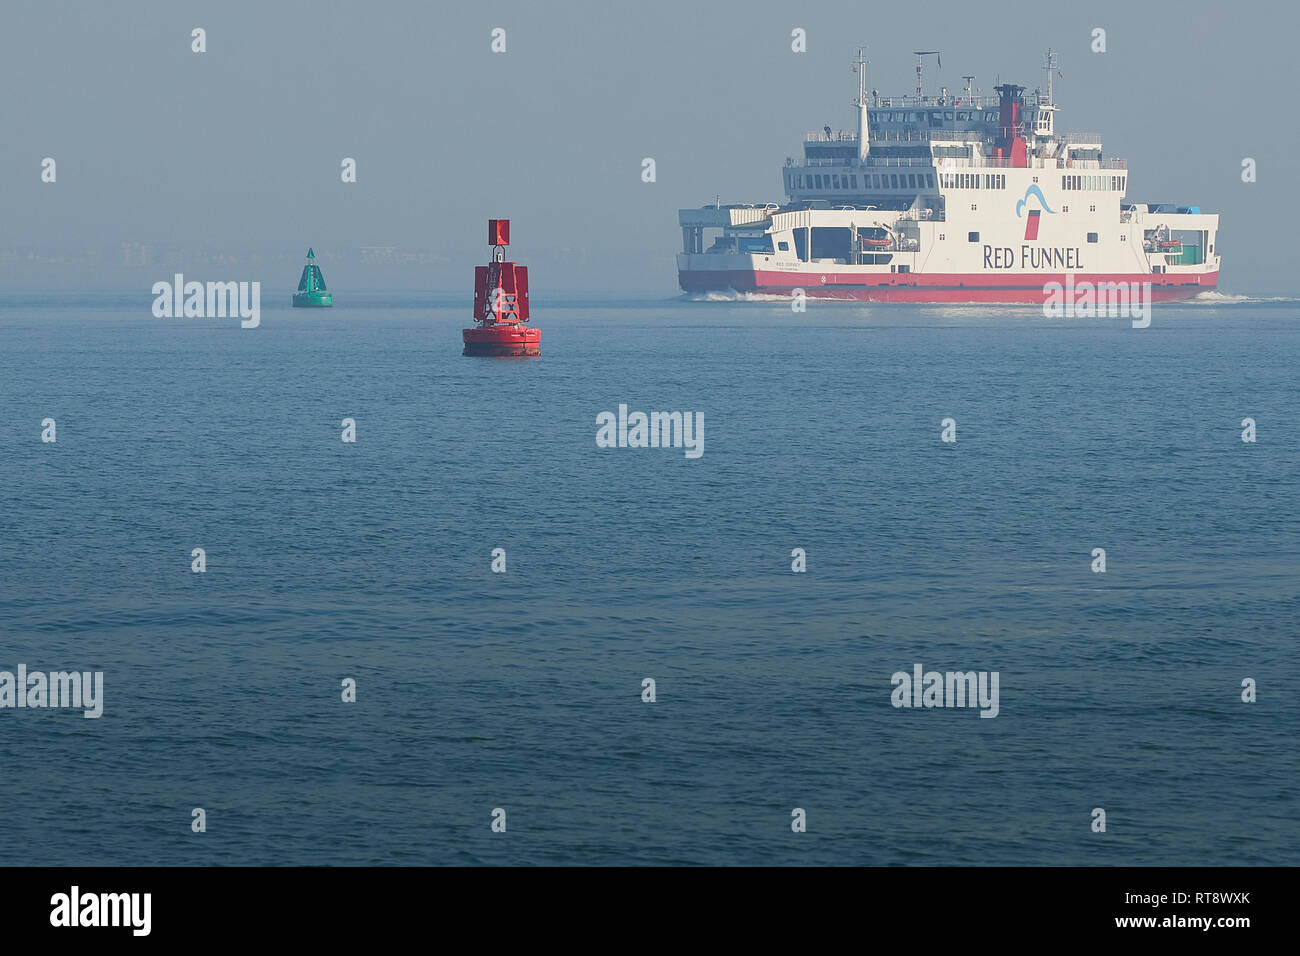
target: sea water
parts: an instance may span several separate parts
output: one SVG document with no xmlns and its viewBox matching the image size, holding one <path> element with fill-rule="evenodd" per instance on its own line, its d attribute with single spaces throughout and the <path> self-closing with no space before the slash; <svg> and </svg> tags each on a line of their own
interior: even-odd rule
<svg viewBox="0 0 1300 956">
<path fill-rule="evenodd" d="M 53 707 L 0 709 L 0 864 L 168 864 L 1212 864 L 1300 864 L 1297 629 L 1300 611 L 1300 303 L 1217 299 L 1155 308 L 1146 330 L 1121 319 L 1048 319 L 1034 309 L 893 307 L 811 302 L 801 315 L 784 302 L 536 297 L 542 357 L 503 361 L 460 356 L 468 300 L 339 294 L 334 310 L 305 312 L 267 302 L 256 330 L 229 319 L 154 319 L 148 297 L 8 296 L 0 308 L 0 670 L 103 672 L 101 717 Z M 597 416 L 620 407 L 701 415 L 705 451 L 597 445 Z M 996 719 L 973 707 L 895 707 L 891 676 L 922 670 L 999 675 Z"/>
</svg>

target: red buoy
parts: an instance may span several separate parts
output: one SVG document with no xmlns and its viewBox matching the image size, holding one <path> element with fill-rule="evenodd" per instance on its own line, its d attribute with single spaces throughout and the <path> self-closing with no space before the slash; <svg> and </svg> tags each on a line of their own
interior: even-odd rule
<svg viewBox="0 0 1300 956">
<path fill-rule="evenodd" d="M 526 326 L 529 320 L 527 267 L 504 260 L 505 248 L 509 243 L 509 220 L 489 220 L 489 245 L 493 247 L 492 260 L 487 266 L 475 266 L 475 292 L 473 317 L 478 326 L 463 330 L 463 355 L 480 356 L 535 356 L 540 354 L 540 330 Z"/>
</svg>

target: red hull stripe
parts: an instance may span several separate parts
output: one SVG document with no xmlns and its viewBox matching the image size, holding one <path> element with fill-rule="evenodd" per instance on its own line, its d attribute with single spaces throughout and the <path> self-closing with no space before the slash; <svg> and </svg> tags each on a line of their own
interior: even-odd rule
<svg viewBox="0 0 1300 956">
<path fill-rule="evenodd" d="M 1052 281 L 1066 286 L 1067 278 L 1064 274 L 1040 274 L 1017 276 L 978 274 L 934 274 L 902 273 L 873 276 L 865 282 L 861 276 L 827 273 L 823 284 L 821 274 L 735 270 L 679 271 L 679 285 L 686 292 L 730 291 L 784 294 L 801 287 L 808 297 L 873 301 L 1042 303 L 1047 297 L 1043 287 Z M 1076 288 L 1082 283 L 1150 283 L 1152 301 L 1165 301 L 1188 298 L 1216 288 L 1218 276 L 1217 272 L 1191 275 L 1114 274 L 1074 274 L 1071 281 Z"/>
</svg>

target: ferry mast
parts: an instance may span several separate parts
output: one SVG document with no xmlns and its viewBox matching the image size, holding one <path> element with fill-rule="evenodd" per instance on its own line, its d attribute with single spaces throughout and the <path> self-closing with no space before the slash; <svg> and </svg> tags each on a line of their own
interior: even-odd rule
<svg viewBox="0 0 1300 956">
<path fill-rule="evenodd" d="M 858 73 L 859 89 L 856 104 L 858 111 L 857 124 L 858 156 L 859 164 L 865 163 L 870 151 L 869 136 L 868 99 L 866 72 L 867 59 L 865 47 L 859 47 L 854 62 L 854 69 Z"/>
</svg>

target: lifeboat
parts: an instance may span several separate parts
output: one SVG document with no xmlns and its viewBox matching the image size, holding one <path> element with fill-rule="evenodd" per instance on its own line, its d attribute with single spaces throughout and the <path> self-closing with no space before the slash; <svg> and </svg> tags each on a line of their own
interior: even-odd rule
<svg viewBox="0 0 1300 956">
<path fill-rule="evenodd" d="M 861 237 L 861 243 L 863 247 L 888 247 L 892 245 L 892 240 L 887 238 L 877 238 Z"/>
<path fill-rule="evenodd" d="M 529 326 L 527 266 L 505 260 L 505 249 L 509 242 L 509 220 L 489 220 L 489 245 L 493 247 L 492 260 L 487 266 L 475 266 L 475 290 L 473 318 L 477 326 L 463 330 L 463 356 L 540 356 L 540 330 Z"/>
</svg>

